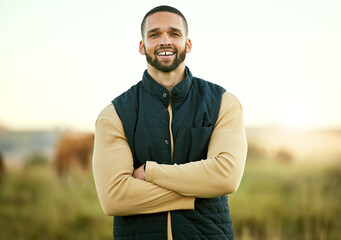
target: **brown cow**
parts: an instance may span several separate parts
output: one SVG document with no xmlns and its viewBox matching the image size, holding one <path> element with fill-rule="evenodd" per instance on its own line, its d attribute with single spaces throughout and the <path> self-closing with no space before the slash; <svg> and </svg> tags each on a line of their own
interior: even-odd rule
<svg viewBox="0 0 341 240">
<path fill-rule="evenodd" d="M 70 172 L 70 170 L 78 165 L 84 170 L 90 169 L 93 150 L 94 140 L 94 134 L 78 133 L 68 133 L 62 135 L 59 140 L 57 144 L 56 154 L 55 159 L 55 165 L 57 172 L 59 175 Z"/>
<path fill-rule="evenodd" d="M 4 159 L 2 154 L 0 151 L 0 185 L 1 183 L 5 172 Z"/>
</svg>

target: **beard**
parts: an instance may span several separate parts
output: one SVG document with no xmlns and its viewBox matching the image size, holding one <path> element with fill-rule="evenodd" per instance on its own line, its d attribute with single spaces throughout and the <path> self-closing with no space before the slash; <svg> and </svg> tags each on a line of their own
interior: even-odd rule
<svg viewBox="0 0 341 240">
<path fill-rule="evenodd" d="M 172 50 L 175 50 L 175 58 L 171 64 L 170 65 L 166 65 L 159 61 L 156 56 L 157 56 L 156 51 L 154 53 L 155 58 L 154 58 L 149 54 L 147 52 L 145 48 L 145 51 L 146 59 L 149 64 L 160 71 L 164 72 L 166 73 L 171 72 L 174 70 L 185 60 L 186 56 L 186 46 L 185 48 L 179 55 L 177 50 L 172 48 Z"/>
</svg>

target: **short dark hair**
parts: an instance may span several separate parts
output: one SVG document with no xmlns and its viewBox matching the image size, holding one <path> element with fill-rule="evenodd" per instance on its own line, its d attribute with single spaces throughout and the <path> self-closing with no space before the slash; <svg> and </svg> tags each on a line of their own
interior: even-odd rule
<svg viewBox="0 0 341 240">
<path fill-rule="evenodd" d="M 161 6 L 156 7 L 152 9 L 148 12 L 147 12 L 142 21 L 141 26 L 141 34 L 143 38 L 143 33 L 145 26 L 145 24 L 147 17 L 155 13 L 160 12 L 169 12 L 174 13 L 180 16 L 183 20 L 185 24 L 185 32 L 187 36 L 188 32 L 188 26 L 187 21 L 183 14 L 177 9 L 173 7 L 165 5 L 161 5 Z"/>
</svg>

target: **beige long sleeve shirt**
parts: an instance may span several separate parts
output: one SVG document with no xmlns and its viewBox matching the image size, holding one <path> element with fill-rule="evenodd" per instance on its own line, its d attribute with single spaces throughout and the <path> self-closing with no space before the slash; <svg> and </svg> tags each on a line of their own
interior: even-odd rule
<svg viewBox="0 0 341 240">
<path fill-rule="evenodd" d="M 133 178 L 133 158 L 121 121 L 111 103 L 100 113 L 96 122 L 95 141 L 93 160 L 93 170 L 96 187 L 100 202 L 104 212 L 108 215 L 117 216 L 152 213 L 184 209 L 194 209 L 194 202 L 196 197 L 205 198 L 215 197 L 235 192 L 240 184 L 244 169 L 247 150 L 247 146 L 242 108 L 238 100 L 232 93 L 224 92 L 218 118 L 213 130 L 208 148 L 208 158 L 200 161 L 177 165 L 165 165 L 150 161 L 146 162 L 146 181 Z M 168 215 L 168 239 L 171 239 L 170 215 Z M 172 116 L 169 106 L 170 116 Z"/>
</svg>

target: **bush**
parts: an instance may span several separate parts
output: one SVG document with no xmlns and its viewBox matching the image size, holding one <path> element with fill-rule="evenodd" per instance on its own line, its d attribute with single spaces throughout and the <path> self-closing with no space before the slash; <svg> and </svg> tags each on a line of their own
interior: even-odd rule
<svg viewBox="0 0 341 240">
<path fill-rule="evenodd" d="M 43 166 L 48 165 L 49 163 L 49 162 L 46 156 L 45 156 L 41 153 L 34 153 L 28 157 L 25 162 L 25 167 Z"/>
</svg>

